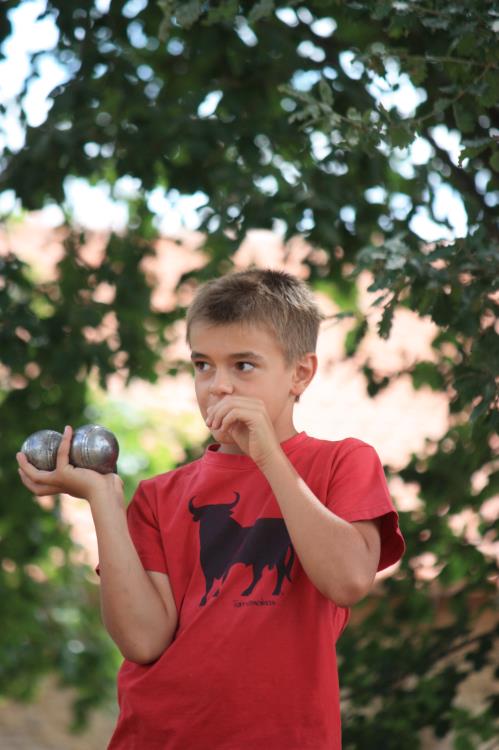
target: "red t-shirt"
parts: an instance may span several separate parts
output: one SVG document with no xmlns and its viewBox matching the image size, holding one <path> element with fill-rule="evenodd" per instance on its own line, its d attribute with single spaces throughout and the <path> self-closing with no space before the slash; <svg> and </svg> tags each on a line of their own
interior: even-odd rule
<svg viewBox="0 0 499 750">
<path fill-rule="evenodd" d="M 218 453 L 219 444 L 211 444 L 197 461 L 141 482 L 127 511 L 130 532 L 145 569 L 168 574 L 179 615 L 178 629 L 170 646 L 153 664 L 141 665 L 125 660 L 118 675 L 119 720 L 107 750 L 254 750 L 263 746 L 273 750 L 341 750 L 341 731 L 335 643 L 349 619 L 349 609 L 335 605 L 317 590 L 305 573 L 293 549 L 276 499 L 264 475 L 249 456 Z M 378 455 L 370 445 L 353 438 L 337 441 L 318 440 L 302 432 L 280 444 L 292 464 L 320 501 L 348 522 L 382 517 L 380 570 L 398 560 L 404 552 L 404 542 Z"/>
</svg>

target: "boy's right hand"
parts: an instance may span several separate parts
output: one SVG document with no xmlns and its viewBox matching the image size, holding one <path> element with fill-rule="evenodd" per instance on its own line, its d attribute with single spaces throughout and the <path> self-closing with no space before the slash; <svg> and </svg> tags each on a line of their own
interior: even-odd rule
<svg viewBox="0 0 499 750">
<path fill-rule="evenodd" d="M 40 470 L 30 463 L 25 455 L 21 451 L 16 454 L 21 480 L 26 487 L 34 494 L 38 496 L 65 493 L 80 498 L 84 498 L 90 501 L 94 497 L 118 492 L 123 494 L 123 482 L 117 474 L 109 474 L 103 475 L 93 470 L 75 467 L 69 463 L 69 457 L 72 434 L 72 428 L 67 426 L 64 431 L 57 455 L 55 470 L 51 471 Z"/>
</svg>

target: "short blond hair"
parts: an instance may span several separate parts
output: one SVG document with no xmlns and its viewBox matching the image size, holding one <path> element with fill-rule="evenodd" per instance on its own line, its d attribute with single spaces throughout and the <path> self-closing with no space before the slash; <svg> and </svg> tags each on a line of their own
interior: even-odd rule
<svg viewBox="0 0 499 750">
<path fill-rule="evenodd" d="M 244 271 L 231 272 L 223 276 L 204 283 L 198 290 L 187 311 L 186 320 L 187 324 L 186 341 L 190 347 L 190 334 L 193 323 L 200 322 L 216 325 L 226 325 L 234 323 L 253 324 L 262 326 L 274 336 L 282 350 L 287 368 L 307 353 L 316 351 L 320 323 L 325 319 L 318 307 L 311 290 L 305 282 L 282 270 L 252 268 Z"/>
</svg>

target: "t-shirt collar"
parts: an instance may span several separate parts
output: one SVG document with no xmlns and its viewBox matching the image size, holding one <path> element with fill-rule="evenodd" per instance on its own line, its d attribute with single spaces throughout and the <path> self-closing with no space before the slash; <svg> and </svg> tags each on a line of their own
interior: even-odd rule
<svg viewBox="0 0 499 750">
<path fill-rule="evenodd" d="M 219 453 L 220 443 L 209 443 L 202 458 L 203 462 L 213 467 L 223 467 L 237 469 L 255 468 L 255 462 L 247 455 L 223 453 Z M 281 443 L 281 448 L 287 456 L 308 437 L 306 431 L 301 431 Z"/>
</svg>

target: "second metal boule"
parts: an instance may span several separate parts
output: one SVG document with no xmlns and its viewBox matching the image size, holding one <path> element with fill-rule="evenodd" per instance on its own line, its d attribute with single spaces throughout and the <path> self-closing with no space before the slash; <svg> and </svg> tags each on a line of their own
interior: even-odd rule
<svg viewBox="0 0 499 750">
<path fill-rule="evenodd" d="M 119 452 L 118 441 L 112 432 L 99 425 L 89 424 L 75 430 L 71 443 L 69 460 L 74 466 L 91 469 L 103 474 L 116 472 L 116 464 Z"/>
</svg>

